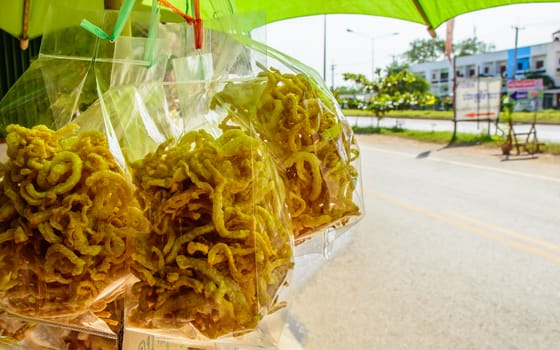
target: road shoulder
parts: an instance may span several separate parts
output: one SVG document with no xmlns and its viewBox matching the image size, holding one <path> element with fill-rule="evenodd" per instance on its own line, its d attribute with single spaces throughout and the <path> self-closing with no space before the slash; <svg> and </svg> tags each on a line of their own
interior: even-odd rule
<svg viewBox="0 0 560 350">
<path fill-rule="evenodd" d="M 495 146 L 483 145 L 479 145 L 457 146 L 419 141 L 401 137 L 375 134 L 357 134 L 356 138 L 360 146 L 369 147 L 377 147 L 396 152 L 409 153 L 419 159 L 424 158 L 443 158 L 456 161 L 463 161 L 481 163 L 490 166 L 494 166 L 502 168 L 527 171 L 533 173 L 541 173 L 551 176 L 560 178 L 560 156 L 542 153 L 531 155 L 524 153 L 515 156 L 515 151 L 507 160 L 502 154 L 501 149 Z"/>
</svg>

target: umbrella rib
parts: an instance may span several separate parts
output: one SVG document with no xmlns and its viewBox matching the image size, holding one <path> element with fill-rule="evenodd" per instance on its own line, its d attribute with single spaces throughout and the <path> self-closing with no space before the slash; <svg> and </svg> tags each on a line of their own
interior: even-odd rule
<svg viewBox="0 0 560 350">
<path fill-rule="evenodd" d="M 20 48 L 25 51 L 28 47 L 29 43 L 28 33 L 29 21 L 29 17 L 30 1 L 32 0 L 24 0 L 24 9 L 22 27 L 22 33 L 20 39 Z"/>
<path fill-rule="evenodd" d="M 431 37 L 434 38 L 436 37 L 436 33 L 427 16 L 422 6 L 418 1 L 419 0 L 413 0 L 413 2 L 418 11 L 427 27 L 427 29 Z"/>
</svg>

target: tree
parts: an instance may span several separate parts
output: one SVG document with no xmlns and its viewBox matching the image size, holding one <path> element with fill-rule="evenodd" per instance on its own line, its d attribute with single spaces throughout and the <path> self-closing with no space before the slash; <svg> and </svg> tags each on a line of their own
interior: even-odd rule
<svg viewBox="0 0 560 350">
<path fill-rule="evenodd" d="M 377 68 L 375 81 L 370 81 L 362 74 L 344 73 L 344 80 L 351 80 L 372 94 L 367 109 L 371 111 L 377 118 L 377 128 L 380 121 L 390 110 L 400 110 L 409 109 L 415 106 L 423 106 L 433 103 L 434 97 L 429 91 L 429 83 L 423 78 L 407 69 L 403 69 L 397 72 L 392 72 L 388 69 L 386 75 L 383 75 L 381 70 Z"/>
<path fill-rule="evenodd" d="M 347 86 L 337 86 L 333 91 L 333 93 L 336 97 L 336 95 L 345 94 L 355 94 L 361 91 L 357 87 Z"/>
<path fill-rule="evenodd" d="M 445 50 L 445 44 L 444 40 L 439 38 L 433 39 L 417 39 L 413 40 L 410 44 L 411 48 L 404 53 L 405 60 L 413 64 L 420 63 L 424 63 L 434 61 L 441 57 Z"/>
<path fill-rule="evenodd" d="M 391 64 L 387 66 L 385 70 L 388 75 L 393 74 L 395 74 L 403 70 L 405 70 L 409 68 L 411 66 L 407 63 L 399 63 L 398 61 L 394 60 Z"/>
<path fill-rule="evenodd" d="M 527 72 L 529 73 L 524 74 L 524 79 L 543 79 L 543 84 L 546 89 L 550 89 L 555 88 L 555 84 L 554 79 L 553 79 L 548 75 L 542 73 L 532 72 Z"/>
<path fill-rule="evenodd" d="M 363 101 L 356 98 L 356 96 L 363 93 L 363 87 L 354 86 L 350 87 L 346 86 L 340 86 L 332 91 L 334 96 L 341 107 L 347 109 L 363 109 Z"/>
<path fill-rule="evenodd" d="M 453 54 L 457 57 L 473 55 L 486 52 L 491 51 L 495 49 L 495 45 L 482 42 L 475 37 L 471 38 L 467 38 L 453 45 Z"/>
<path fill-rule="evenodd" d="M 412 64 L 423 63 L 435 61 L 443 58 L 445 53 L 445 40 L 438 38 L 433 39 L 417 39 L 411 42 L 411 48 L 403 54 L 406 61 Z M 452 50 L 452 54 L 457 57 L 484 53 L 495 49 L 495 45 L 483 42 L 475 37 L 465 39 L 453 44 Z"/>
</svg>

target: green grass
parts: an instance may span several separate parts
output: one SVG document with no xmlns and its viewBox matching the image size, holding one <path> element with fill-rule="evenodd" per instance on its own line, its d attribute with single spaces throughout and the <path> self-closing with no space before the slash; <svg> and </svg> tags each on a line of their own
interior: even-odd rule
<svg viewBox="0 0 560 350">
<path fill-rule="evenodd" d="M 555 155 L 560 155 L 560 144 L 556 143 L 547 143 L 545 144 L 544 153 L 547 153 Z"/>
<path fill-rule="evenodd" d="M 406 110 L 404 111 L 391 111 L 385 116 L 393 118 L 405 118 L 428 119 L 436 119 L 453 120 L 453 111 L 421 110 Z M 560 124 L 560 110 L 543 110 L 538 112 L 537 113 L 537 123 L 555 123 Z M 514 122 L 520 122 L 531 123 L 533 120 L 533 112 L 514 112 L 512 116 Z M 343 110 L 343 114 L 349 116 L 372 116 L 372 112 L 368 111 L 352 109 Z"/>
<path fill-rule="evenodd" d="M 354 126 L 353 129 L 356 134 L 377 134 L 395 136 L 417 140 L 418 141 L 445 144 L 450 144 L 452 139 L 453 133 L 449 131 L 424 131 L 408 130 L 398 127 L 388 128 L 366 127 L 360 127 Z M 465 133 L 457 133 L 455 139 L 451 144 L 458 145 L 486 145 L 490 147 L 499 147 L 503 142 L 503 138 L 499 136 L 489 135 L 486 133 L 477 134 Z M 540 152 L 556 155 L 560 155 L 560 144 L 550 143 L 546 143 L 544 148 Z"/>
</svg>

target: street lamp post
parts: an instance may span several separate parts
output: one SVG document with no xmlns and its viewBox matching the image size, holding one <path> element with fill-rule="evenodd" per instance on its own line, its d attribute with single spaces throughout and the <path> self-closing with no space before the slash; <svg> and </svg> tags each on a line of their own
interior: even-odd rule
<svg viewBox="0 0 560 350">
<path fill-rule="evenodd" d="M 371 47 L 371 66 L 372 72 L 371 81 L 375 81 L 375 60 L 374 56 L 375 52 L 375 40 L 379 38 L 398 35 L 400 34 L 398 32 L 394 32 L 376 36 L 373 36 L 368 34 L 355 31 L 349 28 L 346 29 L 347 32 L 355 34 L 370 39 Z"/>
</svg>

